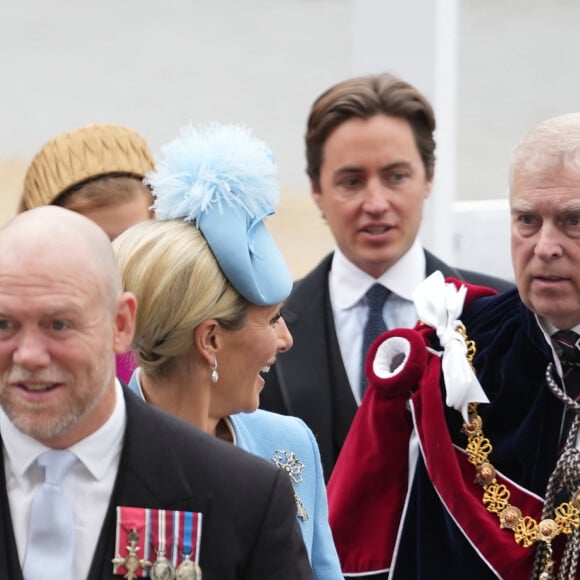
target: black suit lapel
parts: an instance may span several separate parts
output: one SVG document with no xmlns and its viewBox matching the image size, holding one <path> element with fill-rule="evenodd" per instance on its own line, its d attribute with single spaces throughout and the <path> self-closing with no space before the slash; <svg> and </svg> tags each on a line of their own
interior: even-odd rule
<svg viewBox="0 0 580 580">
<path fill-rule="evenodd" d="M 10 513 L 10 508 L 7 494 L 2 443 L 0 439 L 0 579 L 22 580 L 22 576 Z"/>
<path fill-rule="evenodd" d="M 358 406 L 353 394 L 351 386 L 347 376 L 338 341 L 329 295 L 327 294 L 325 302 L 328 346 L 327 353 L 330 372 L 330 389 L 333 405 L 333 414 L 334 418 L 333 429 L 334 454 L 333 463 L 337 460 L 339 452 L 343 445 L 357 410 Z"/>
<path fill-rule="evenodd" d="M 190 483 L 181 470 L 177 462 L 170 461 L 171 449 L 180 443 L 167 440 L 147 404 L 140 400 L 126 388 L 124 389 L 127 412 L 127 423 L 118 473 L 108 509 L 100 534 L 89 575 L 87 580 L 101 580 L 114 578 L 112 573 L 113 567 L 111 561 L 115 554 L 116 514 L 116 506 L 128 506 L 161 509 L 210 512 L 212 497 L 198 497 L 194 502 Z M 171 475 L 167 474 L 166 465 L 171 462 Z M 159 462 L 159 458 L 167 458 L 163 464 Z"/>
<path fill-rule="evenodd" d="M 282 396 L 287 414 L 300 416 L 307 423 L 316 435 L 327 480 L 357 408 L 341 357 L 333 319 L 328 287 L 328 275 L 332 260 L 331 253 L 305 278 L 297 283 L 289 300 L 283 311 L 284 318 L 294 339 L 294 346 L 289 352 L 279 356 L 275 367 Z"/>
<path fill-rule="evenodd" d="M 426 276 L 428 276 L 434 272 L 438 270 L 442 272 L 444 278 L 452 277 L 461 280 L 463 278 L 459 270 L 455 268 L 449 266 L 432 254 L 429 251 L 425 250 L 426 264 Z"/>
</svg>

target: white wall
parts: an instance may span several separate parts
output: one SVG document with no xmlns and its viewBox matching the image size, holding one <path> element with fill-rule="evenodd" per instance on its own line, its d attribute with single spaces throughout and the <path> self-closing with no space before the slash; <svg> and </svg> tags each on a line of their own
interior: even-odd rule
<svg viewBox="0 0 580 580">
<path fill-rule="evenodd" d="M 480 227 L 464 211 L 459 219 L 452 212 L 454 201 L 506 198 L 508 153 L 526 129 L 545 117 L 578 109 L 580 101 L 578 70 L 580 2 L 569 0 L 315 0 L 106 0 L 91 3 L 75 0 L 5 0 L 0 2 L 0 198 L 14 193 L 16 179 L 2 180 L 5 165 L 26 164 L 47 138 L 88 122 L 120 122 L 135 128 L 146 137 L 154 149 L 177 133 L 177 128 L 188 121 L 222 120 L 244 122 L 270 143 L 278 159 L 283 190 L 304 202 L 292 205 L 292 220 L 317 212 L 309 199 L 304 169 L 303 136 L 307 112 L 314 98 L 331 84 L 350 75 L 389 69 L 419 86 L 435 104 L 438 116 L 438 165 L 434 195 L 427 208 L 423 236 L 425 244 L 450 262 L 500 273 L 487 259 L 490 254 L 507 255 L 500 220 L 491 219 L 485 246 L 467 233 Z M 325 244 L 312 244 L 303 265 L 313 265 L 328 246 L 323 224 L 315 217 L 317 238 L 322 230 Z"/>
<path fill-rule="evenodd" d="M 510 214 L 507 200 L 474 200 L 472 201 L 461 201 L 453 203 L 453 246 L 455 258 L 454 264 L 459 267 L 491 273 L 508 280 L 514 280 L 510 250 Z"/>
<path fill-rule="evenodd" d="M 278 159 L 282 184 L 286 190 L 306 191 L 302 139 L 307 111 L 315 97 L 326 87 L 350 74 L 351 32 L 351 0 L 101 0 L 91 3 L 80 0 L 5 0 L 0 3 L 0 156 L 28 161 L 46 140 L 68 129 L 91 122 L 122 122 L 140 131 L 155 148 L 175 135 L 179 127 L 191 120 L 195 122 L 214 120 L 244 122 L 271 145 Z"/>
<path fill-rule="evenodd" d="M 580 79 L 578 72 L 580 2 L 572 0 L 460 0 L 458 87 L 457 200 L 506 198 L 508 162 L 510 153 L 525 131 L 540 121 L 555 115 L 580 110 Z"/>
</svg>

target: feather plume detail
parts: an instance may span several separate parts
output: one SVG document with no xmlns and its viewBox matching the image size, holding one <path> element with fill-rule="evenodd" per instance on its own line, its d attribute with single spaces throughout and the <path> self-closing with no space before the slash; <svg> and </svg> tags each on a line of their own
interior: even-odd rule
<svg viewBox="0 0 580 580">
<path fill-rule="evenodd" d="M 153 208 L 158 219 L 181 219 L 198 224 L 205 213 L 216 209 L 222 213 L 224 204 L 240 208 L 246 213 L 249 230 L 265 217 L 273 213 L 279 197 L 276 166 L 273 155 L 266 143 L 256 138 L 249 129 L 242 126 L 213 123 L 201 127 L 187 126 L 181 129 L 179 137 L 164 145 L 155 163 L 156 170 L 147 174 L 144 182 L 151 187 L 155 199 Z"/>
</svg>

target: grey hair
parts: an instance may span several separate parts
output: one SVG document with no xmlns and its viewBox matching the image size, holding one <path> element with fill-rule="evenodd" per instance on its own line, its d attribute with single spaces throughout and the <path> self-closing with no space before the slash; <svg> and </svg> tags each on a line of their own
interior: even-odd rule
<svg viewBox="0 0 580 580">
<path fill-rule="evenodd" d="M 559 168 L 572 170 L 580 173 L 580 113 L 571 113 L 554 117 L 541 122 L 529 131 L 515 148 L 512 154 L 509 172 L 509 182 L 510 192 L 512 192 L 516 175 L 520 176 Z"/>
</svg>

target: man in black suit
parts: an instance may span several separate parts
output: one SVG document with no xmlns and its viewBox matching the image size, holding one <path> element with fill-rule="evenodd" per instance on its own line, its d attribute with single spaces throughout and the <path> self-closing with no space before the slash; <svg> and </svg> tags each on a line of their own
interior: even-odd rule
<svg viewBox="0 0 580 580">
<path fill-rule="evenodd" d="M 126 350 L 133 335 L 136 304 L 133 294 L 123 292 L 112 249 L 105 233 L 89 219 L 68 210 L 49 206 L 22 213 L 0 230 L 0 431 L 2 446 L 0 465 L 0 577 L 14 580 L 135 578 L 140 569 L 151 569 L 151 577 L 163 577 L 160 570 L 183 565 L 202 573 L 204 580 L 285 578 L 313 578 L 296 519 L 296 510 L 289 478 L 275 467 L 206 435 L 138 400 L 115 379 L 115 354 Z M 55 542 L 56 521 L 36 518 L 37 495 L 44 486 L 44 464 L 39 457 L 64 449 L 73 463 L 59 485 L 72 519 L 59 550 L 47 549 L 47 541 Z M 71 556 L 66 570 L 57 571 L 65 552 Z M 39 541 L 43 525 L 46 539 Z"/>
<path fill-rule="evenodd" d="M 369 314 L 368 290 L 377 284 L 388 289 L 388 297 L 381 307 L 385 328 L 412 327 L 418 319 L 410 296 L 416 285 L 435 270 L 441 270 L 443 274 L 503 291 L 511 287 L 508 282 L 481 274 L 452 268 L 422 248 L 417 238 L 424 202 L 431 190 L 435 161 L 435 119 L 431 105 L 412 85 L 387 74 L 345 80 L 329 89 L 314 102 L 309 116 L 306 135 L 307 170 L 313 198 L 331 229 L 337 248 L 303 279 L 297 282 L 283 310 L 285 321 L 294 338 L 294 349 L 278 359 L 275 368 L 268 376 L 261 400 L 261 408 L 301 417 L 316 434 L 327 480 L 334 465 L 363 394 L 366 382 L 362 372 L 364 330 Z"/>
</svg>

